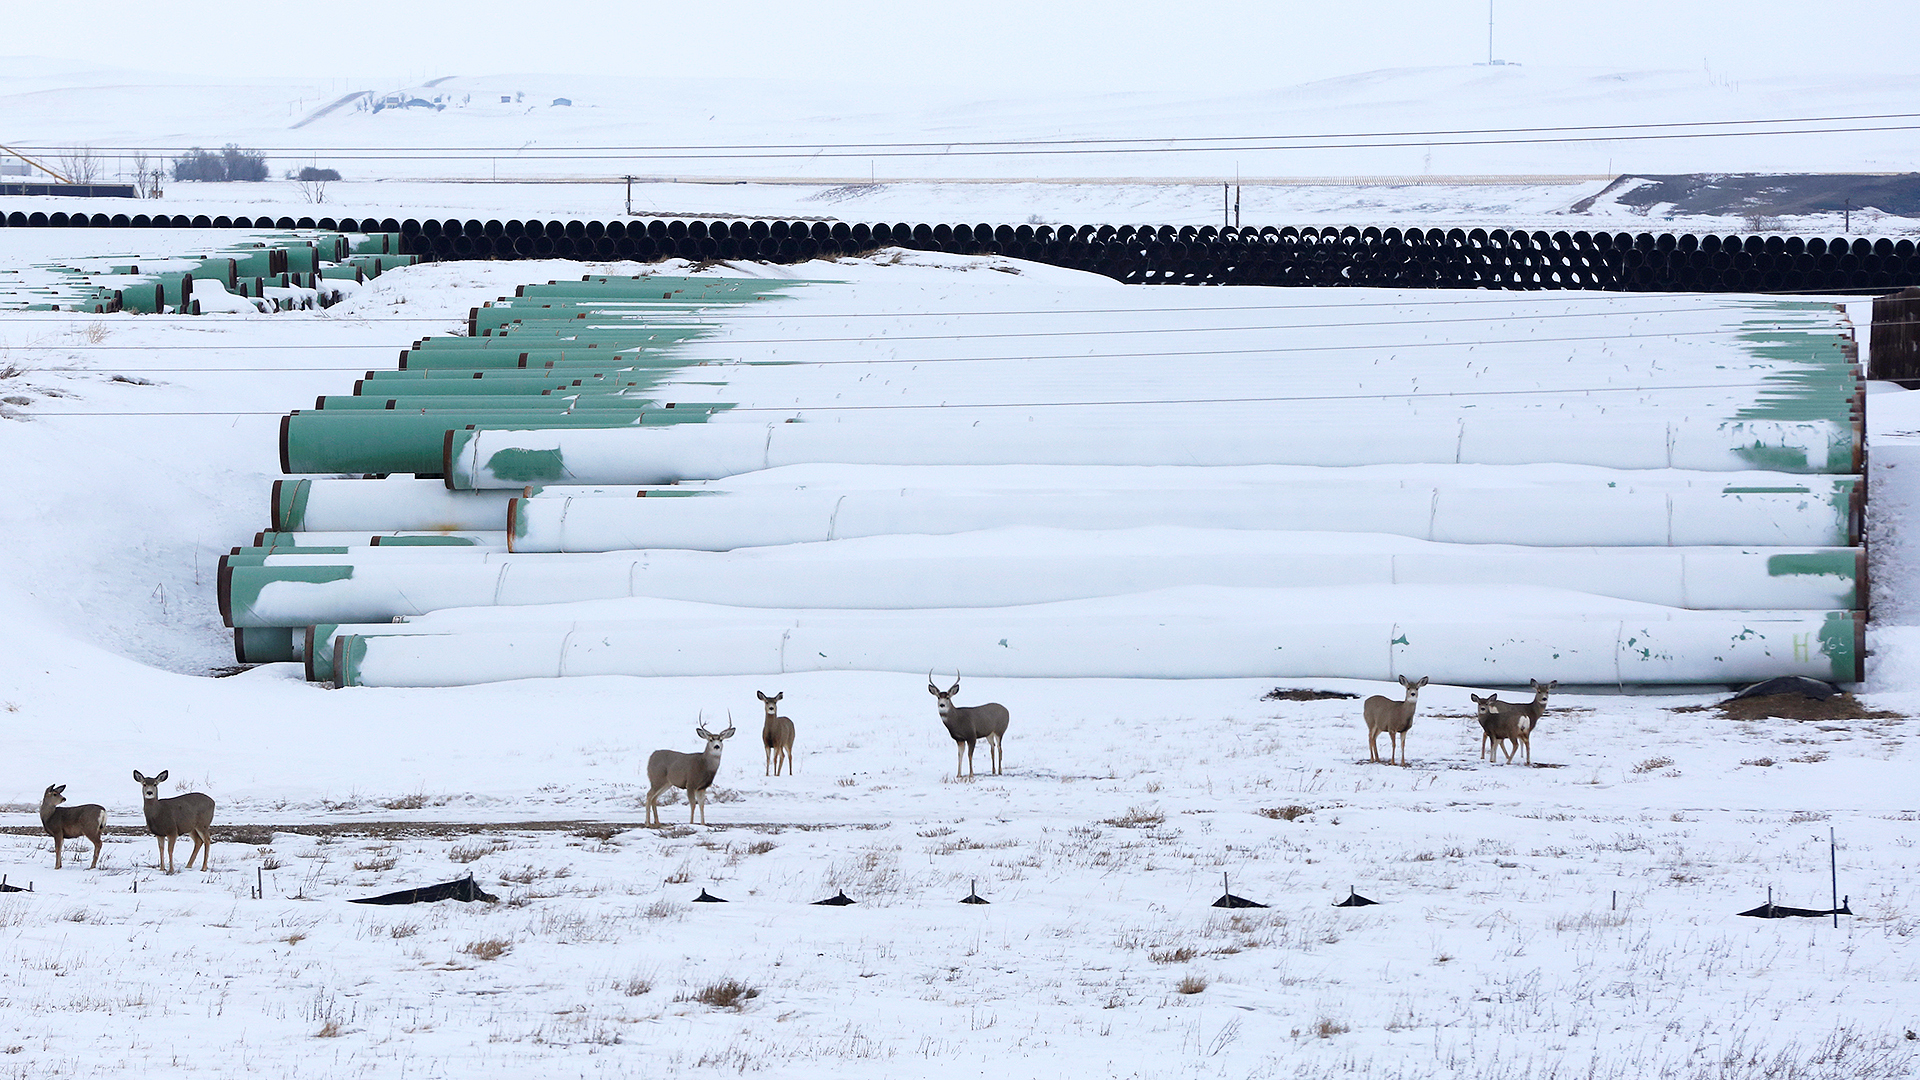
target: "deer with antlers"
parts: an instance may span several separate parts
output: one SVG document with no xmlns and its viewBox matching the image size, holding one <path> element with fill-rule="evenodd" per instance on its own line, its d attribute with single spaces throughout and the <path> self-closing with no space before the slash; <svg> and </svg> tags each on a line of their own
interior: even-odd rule
<svg viewBox="0 0 1920 1080">
<path fill-rule="evenodd" d="M 689 753 L 663 749 L 655 751 L 648 760 L 647 769 L 651 786 L 645 798 L 647 825 L 661 826 L 657 798 L 670 787 L 685 789 L 690 809 L 689 823 L 693 823 L 697 811 L 700 824 L 705 824 L 707 794 L 717 774 L 725 740 L 736 734 L 730 718 L 730 727 L 718 734 L 707 731 L 702 720 L 695 732 L 706 742 L 703 752 Z"/>
<path fill-rule="evenodd" d="M 950 689 L 943 691 L 933 684 L 930 670 L 927 689 L 937 700 L 939 716 L 956 744 L 956 776 L 960 775 L 961 760 L 964 756 L 967 776 L 973 776 L 973 755 L 976 742 L 984 739 L 989 746 L 991 772 L 998 775 L 1003 772 L 1002 740 L 1009 723 L 1009 711 L 998 702 L 968 707 L 955 706 L 952 699 L 959 693 L 960 675 L 956 671 L 956 681 Z"/>
</svg>

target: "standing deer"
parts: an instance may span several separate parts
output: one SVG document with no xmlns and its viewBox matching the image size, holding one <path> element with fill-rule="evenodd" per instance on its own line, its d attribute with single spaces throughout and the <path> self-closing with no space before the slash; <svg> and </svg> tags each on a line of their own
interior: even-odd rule
<svg viewBox="0 0 1920 1080">
<path fill-rule="evenodd" d="M 793 761 L 792 750 L 795 734 L 793 722 L 788 718 L 777 715 L 777 704 L 784 696 L 784 692 L 779 692 L 770 698 L 762 692 L 756 691 L 756 696 L 764 703 L 765 713 L 762 736 L 767 758 L 767 775 L 779 775 L 780 764 L 784 756 L 788 775 L 793 774 Z"/>
<path fill-rule="evenodd" d="M 933 684 L 930 671 L 927 689 L 936 699 L 941 720 L 956 743 L 956 776 L 960 776 L 960 762 L 964 754 L 967 776 L 973 776 L 973 756 L 976 742 L 984 737 L 989 747 L 991 773 L 1003 773 L 1003 755 L 1002 740 L 1009 723 L 1009 711 L 997 702 L 969 707 L 953 706 L 952 699 L 960 690 L 960 676 L 956 671 L 956 681 L 950 690 L 942 691 Z"/>
<path fill-rule="evenodd" d="M 1411 683 L 1405 676 L 1399 676 L 1398 681 L 1406 690 L 1406 698 L 1401 701 L 1378 695 L 1368 697 L 1363 704 L 1363 714 L 1368 730 L 1371 761 L 1378 764 L 1377 740 L 1379 733 L 1386 732 L 1389 737 L 1389 756 L 1386 763 L 1393 764 L 1395 740 L 1398 739 L 1400 764 L 1406 765 L 1406 737 L 1413 719 L 1419 690 L 1430 682 L 1427 676 Z"/>
<path fill-rule="evenodd" d="M 662 792 L 671 787 L 685 789 L 688 796 L 691 825 L 697 810 L 700 824 L 704 824 L 707 793 L 713 782 L 720 764 L 724 741 L 736 734 L 730 718 L 730 727 L 718 735 L 707 731 L 702 721 L 696 732 L 706 743 L 703 753 L 687 753 L 664 749 L 655 751 L 648 760 L 647 769 L 651 787 L 646 796 L 646 825 L 661 826 L 657 801 Z"/>
<path fill-rule="evenodd" d="M 167 779 L 170 771 L 162 770 L 157 776 L 147 777 L 135 769 L 132 776 L 142 787 L 145 819 L 149 832 L 156 836 L 162 869 L 169 874 L 175 872 L 175 845 L 180 835 L 189 835 L 193 842 L 188 861 L 190 870 L 196 854 L 206 853 L 202 858 L 202 871 L 209 869 L 211 842 L 210 828 L 215 810 L 215 801 L 204 793 L 192 792 L 164 799 L 158 797 L 158 785 Z"/>
<path fill-rule="evenodd" d="M 87 804 L 70 807 L 60 807 L 65 801 L 65 784 L 47 786 L 40 807 L 40 815 L 45 831 L 53 838 L 57 870 L 63 866 L 62 850 L 64 839 L 85 837 L 92 842 L 94 849 L 90 870 L 97 867 L 103 844 L 102 835 L 105 819 L 104 807 L 98 804 Z"/>
<path fill-rule="evenodd" d="M 1494 694 L 1483 700 L 1471 695 L 1481 710 L 1481 723 L 1487 738 L 1506 749 L 1506 759 L 1509 764 L 1520 747 L 1525 747 L 1525 764 L 1531 765 L 1530 736 L 1544 712 L 1549 692 L 1557 686 L 1557 680 L 1542 685 L 1536 680 L 1531 680 L 1535 698 L 1529 702 L 1500 702 Z"/>
<path fill-rule="evenodd" d="M 1500 702 L 1496 694 L 1491 694 L 1483 699 L 1478 695 L 1470 693 L 1469 697 L 1476 705 L 1476 719 L 1482 729 L 1479 757 L 1494 761 L 1493 747 L 1499 745 L 1499 737 L 1495 734 L 1500 728 L 1498 708 L 1505 703 Z"/>
</svg>

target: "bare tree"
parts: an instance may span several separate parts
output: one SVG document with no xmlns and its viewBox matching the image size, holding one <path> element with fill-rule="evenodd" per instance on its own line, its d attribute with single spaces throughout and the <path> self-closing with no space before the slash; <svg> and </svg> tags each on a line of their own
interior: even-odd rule
<svg viewBox="0 0 1920 1080">
<path fill-rule="evenodd" d="M 142 150 L 134 153 L 132 157 L 134 185 L 138 197 L 144 199 L 150 197 L 149 172 L 154 171 L 157 175 L 157 170 L 153 170 L 146 152 Z"/>
<path fill-rule="evenodd" d="M 63 172 L 74 184 L 92 184 L 100 176 L 101 162 L 90 147 L 75 146 L 64 149 L 56 158 Z"/>
</svg>

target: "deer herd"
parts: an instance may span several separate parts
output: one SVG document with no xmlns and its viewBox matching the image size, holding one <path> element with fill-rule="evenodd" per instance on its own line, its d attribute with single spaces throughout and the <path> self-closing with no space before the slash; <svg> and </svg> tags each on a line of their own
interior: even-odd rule
<svg viewBox="0 0 1920 1080">
<path fill-rule="evenodd" d="M 1498 752 L 1504 748 L 1506 763 L 1511 764 L 1516 753 L 1525 748 L 1524 762 L 1531 767 L 1530 736 L 1544 713 L 1549 692 L 1557 686 L 1557 680 L 1542 684 L 1536 680 L 1529 682 L 1535 694 L 1531 702 L 1502 702 L 1495 693 L 1485 697 L 1469 694 L 1477 709 L 1476 719 L 1481 729 L 1480 758 L 1496 762 Z M 1406 737 L 1412 723 L 1419 691 L 1429 680 L 1425 676 L 1413 682 L 1401 675 L 1398 679 L 1407 695 L 1402 701 L 1379 695 L 1368 697 L 1363 704 L 1363 716 L 1367 727 L 1371 762 L 1382 763 L 1376 742 L 1383 731 L 1389 737 L 1389 752 L 1385 764 L 1393 764 L 1396 738 L 1399 752 L 1399 764 L 1406 765 Z"/>
<path fill-rule="evenodd" d="M 705 824 L 708 795 L 719 770 L 724 744 L 737 731 L 730 718 L 728 728 L 717 733 L 706 730 L 703 717 L 695 730 L 705 747 L 697 753 L 658 749 L 647 760 L 646 825 L 660 827 L 659 798 L 671 788 L 687 792 L 690 822 Z M 159 843 L 159 867 L 170 874 L 175 871 L 174 846 L 182 835 L 192 839 L 188 868 L 198 856 L 203 872 L 209 867 L 214 799 L 196 791 L 164 799 L 157 794 L 169 771 L 149 777 L 135 769 L 132 777 L 141 786 L 146 827 Z M 987 743 L 991 774 L 1003 774 L 1003 739 L 1009 724 L 1009 709 L 998 703 L 958 707 L 953 701 L 960 691 L 959 675 L 949 689 L 939 689 L 929 672 L 927 690 L 936 700 L 939 717 L 956 746 L 956 776 L 974 776 L 973 757 L 977 742 Z M 1502 702 L 1497 695 L 1471 695 L 1482 732 L 1480 757 L 1495 762 L 1503 749 L 1508 765 L 1519 752 L 1531 766 L 1530 737 L 1545 710 L 1548 694 L 1558 683 L 1532 681 L 1533 699 L 1528 702 Z M 1372 763 L 1381 763 L 1377 740 L 1384 732 L 1389 742 L 1386 764 L 1407 764 L 1406 741 L 1426 676 L 1415 681 L 1399 676 L 1406 697 L 1369 696 L 1362 705 Z M 53 838 L 56 870 L 62 867 L 64 841 L 85 838 L 94 846 L 90 868 L 98 867 L 106 812 L 100 804 L 64 806 L 66 784 L 48 786 L 43 795 L 39 813 L 46 832 Z M 777 708 L 785 693 L 755 692 L 765 709 L 762 731 L 766 776 L 794 775 L 795 724 Z"/>
</svg>

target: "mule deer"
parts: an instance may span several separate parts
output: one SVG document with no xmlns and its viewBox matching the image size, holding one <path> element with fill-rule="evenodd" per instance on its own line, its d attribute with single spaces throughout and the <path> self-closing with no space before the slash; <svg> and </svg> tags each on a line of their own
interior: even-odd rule
<svg viewBox="0 0 1920 1080">
<path fill-rule="evenodd" d="M 195 857 L 203 852 L 202 871 L 209 869 L 211 842 L 210 828 L 215 810 L 215 801 L 204 793 L 192 792 L 164 799 L 158 797 L 158 785 L 167 779 L 169 771 L 163 770 L 155 776 L 148 778 L 135 769 L 132 776 L 142 787 L 145 819 L 149 832 L 156 836 L 162 869 L 169 874 L 175 872 L 175 846 L 180 835 L 189 835 L 193 842 L 188 861 L 190 870 Z"/>
<path fill-rule="evenodd" d="M 721 759 L 724 741 L 736 734 L 730 718 L 730 727 L 719 734 L 708 732 L 702 723 L 695 731 L 706 743 L 703 753 L 687 753 L 664 749 L 655 751 L 648 760 L 647 769 L 651 786 L 645 798 L 647 825 L 661 826 L 657 799 L 670 786 L 687 791 L 690 810 L 689 823 L 693 823 L 696 810 L 701 824 L 706 824 L 705 809 L 707 793 L 715 778 Z"/>
<path fill-rule="evenodd" d="M 64 839 L 85 837 L 92 842 L 94 849 L 90 870 L 97 867 L 103 844 L 102 835 L 105 819 L 104 807 L 98 804 L 87 804 L 70 807 L 61 807 L 65 800 L 65 784 L 47 786 L 40 807 L 40 815 L 45 831 L 53 838 L 57 870 L 63 866 L 62 850 Z"/>
<path fill-rule="evenodd" d="M 1363 704 L 1363 714 L 1368 730 L 1371 761 L 1378 764 L 1377 740 L 1379 733 L 1386 732 L 1389 737 L 1389 756 L 1386 763 L 1393 764 L 1395 740 L 1397 736 L 1401 765 L 1406 765 L 1406 737 L 1413 719 L 1419 690 L 1430 682 L 1427 676 L 1411 683 L 1405 676 L 1399 676 L 1398 681 L 1406 690 L 1406 698 L 1401 701 L 1378 695 L 1368 697 Z"/>
<path fill-rule="evenodd" d="M 1531 765 L 1530 736 L 1544 712 L 1549 692 L 1557 686 L 1557 680 L 1543 685 L 1533 679 L 1534 699 L 1529 702 L 1500 702 L 1494 694 L 1483 700 L 1471 694 L 1481 710 L 1481 723 L 1487 739 L 1506 748 L 1506 760 L 1510 764 L 1516 752 L 1525 747 L 1525 764 Z M 1490 748 L 1487 755 L 1492 760 Z"/>
<path fill-rule="evenodd" d="M 953 705 L 952 698 L 959 693 L 960 675 L 956 671 L 956 681 L 950 690 L 942 691 L 933 684 L 930 671 L 927 689 L 936 699 L 941 720 L 956 743 L 956 777 L 960 775 L 961 758 L 964 754 L 967 776 L 974 776 L 973 758 L 976 742 L 984 738 L 989 746 L 991 774 L 1003 774 L 1003 752 L 1002 741 L 1010 719 L 1008 709 L 997 703 L 988 703 L 980 706 L 960 707 Z"/>
<path fill-rule="evenodd" d="M 764 703 L 765 711 L 762 738 L 767 758 L 767 775 L 779 775 L 781 761 L 784 757 L 788 775 L 793 773 L 792 749 L 795 736 L 795 727 L 789 718 L 777 715 L 777 703 L 784 697 L 784 692 L 779 692 L 770 698 L 758 690 L 755 695 Z"/>
<path fill-rule="evenodd" d="M 1483 699 L 1478 695 L 1470 693 L 1469 697 L 1476 704 L 1476 719 L 1482 730 L 1479 752 L 1479 757 L 1493 760 L 1492 747 L 1498 744 L 1498 738 L 1495 733 L 1499 726 L 1498 717 L 1498 707 L 1504 704 L 1498 700 L 1497 694 L 1491 694 Z"/>
</svg>

